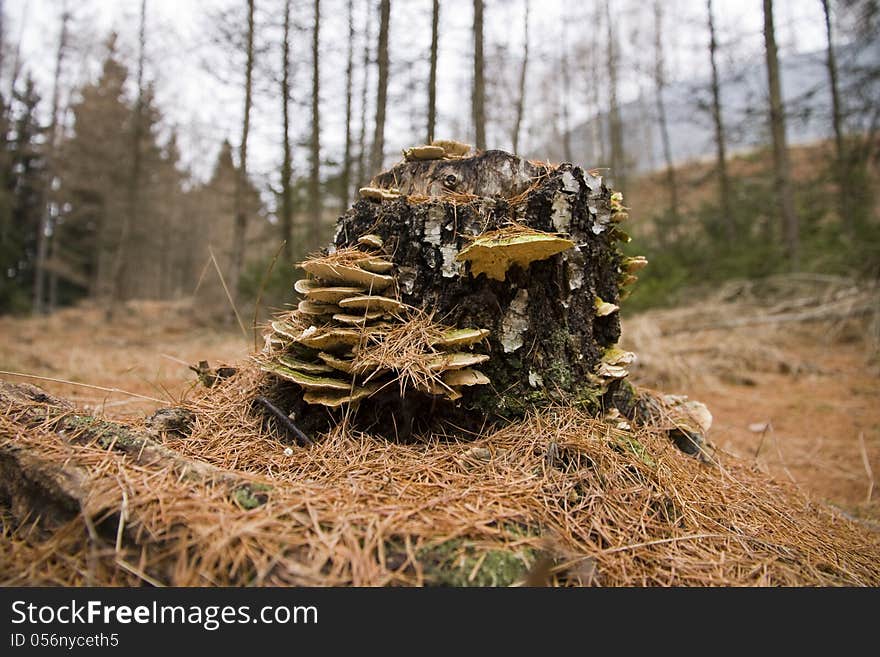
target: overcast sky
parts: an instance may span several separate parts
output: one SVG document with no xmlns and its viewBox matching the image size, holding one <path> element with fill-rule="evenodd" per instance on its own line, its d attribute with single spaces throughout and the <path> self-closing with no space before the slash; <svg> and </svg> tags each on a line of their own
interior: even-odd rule
<svg viewBox="0 0 880 657">
<path fill-rule="evenodd" d="M 159 103 L 169 124 L 178 130 L 185 162 L 199 177 L 208 174 L 223 137 L 237 144 L 242 101 L 232 55 L 220 53 L 211 43 L 210 14 L 231 0 L 148 0 L 148 78 L 155 83 Z M 430 0 L 392 0 L 392 81 L 386 139 L 390 161 L 394 150 L 420 140 L 424 129 L 424 90 L 430 34 Z M 438 135 L 466 139 L 470 128 L 471 34 L 472 0 L 443 0 L 438 82 Z M 107 32 L 117 30 L 123 55 L 132 59 L 140 0 L 67 0 L 76 15 L 78 52 L 86 54 L 68 64 L 68 74 L 77 84 L 97 77 Z M 338 159 L 344 137 L 344 94 L 347 29 L 344 0 L 323 0 L 322 9 L 321 78 L 322 135 L 324 158 Z M 565 0 L 532 0 L 530 91 L 546 87 L 548 64 L 564 48 L 574 51 L 596 31 L 588 16 L 591 4 Z M 62 0 L 5 0 L 7 43 L 21 43 L 21 59 L 48 99 Z M 673 0 L 664 2 L 667 13 L 665 40 L 671 79 L 689 79 L 706 75 L 705 0 Z M 626 101 L 647 87 L 645 44 L 651 44 L 652 16 L 647 1 L 621 0 L 612 3 L 623 51 L 622 95 Z M 723 64 L 728 67 L 745 58 L 762 56 L 762 0 L 715 0 L 716 18 L 725 49 Z M 274 180 L 279 166 L 279 101 L 276 89 L 266 85 L 257 96 L 253 124 L 250 165 L 261 184 Z M 776 0 L 777 31 L 782 53 L 817 50 L 825 45 L 820 1 L 816 0 Z M 524 0 L 486 0 L 486 51 L 497 58 L 509 51 L 508 73 L 519 68 Z M 294 0 L 295 19 L 302 29 L 295 34 L 293 60 L 302 103 L 309 100 L 311 1 Z M 279 21 L 280 0 L 256 0 L 261 23 Z M 295 109 L 295 138 L 307 135 L 309 119 L 307 104 Z M 536 120 L 527 128 L 526 149 L 535 149 L 545 134 Z M 590 106 L 571 98 L 572 123 L 585 118 Z M 274 33 L 264 33 L 270 50 L 263 56 L 273 67 L 278 58 Z M 507 136 L 490 130 L 490 146 L 510 147 Z M 356 24 L 362 26 L 367 0 L 354 0 Z M 356 59 L 360 62 L 363 47 L 360 33 L 356 40 Z M 532 91 L 532 102 L 548 104 L 551 100 Z M 307 160 L 302 147 L 296 159 L 301 170 Z M 377 33 L 377 16 L 372 16 L 372 35 Z M 490 80 L 490 90 L 501 85 L 501 80 Z"/>
</svg>

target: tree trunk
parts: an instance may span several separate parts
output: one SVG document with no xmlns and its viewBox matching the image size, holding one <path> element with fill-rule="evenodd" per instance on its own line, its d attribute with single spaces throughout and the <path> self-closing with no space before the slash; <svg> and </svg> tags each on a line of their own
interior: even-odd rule
<svg viewBox="0 0 880 657">
<path fill-rule="evenodd" d="M 239 153 L 239 165 L 236 173 L 234 195 L 234 225 L 232 259 L 230 274 L 231 280 L 227 281 L 231 296 L 235 304 L 240 302 L 239 283 L 243 270 L 246 245 L 247 212 L 245 195 L 248 183 L 247 164 L 247 157 L 252 101 L 252 82 L 254 62 L 254 22 L 255 0 L 248 0 L 244 97 L 244 105 L 241 138 Z M 236 310 L 231 309 L 228 317 L 233 318 Z"/>
<path fill-rule="evenodd" d="M 374 132 L 370 161 L 370 170 L 377 173 L 382 167 L 384 156 L 384 135 L 389 66 L 388 43 L 390 16 L 390 0 L 380 0 L 380 26 L 377 56 L 378 76 L 378 83 Z"/>
<path fill-rule="evenodd" d="M 360 123 L 357 180 L 357 186 L 360 187 L 364 185 L 368 176 L 366 172 L 367 162 L 367 148 L 366 139 L 369 85 L 370 57 L 371 29 L 371 17 L 372 13 L 370 9 L 371 1 L 367 0 L 364 34 L 363 67 L 363 79 L 361 92 Z"/>
<path fill-rule="evenodd" d="M 609 90 L 609 125 L 610 159 L 611 177 L 617 189 L 625 193 L 627 176 L 623 140 L 622 123 L 618 98 L 618 61 L 617 46 L 610 4 L 610 0 L 605 1 L 605 10 L 607 25 L 607 59 Z"/>
<path fill-rule="evenodd" d="M 67 44 L 70 14 L 64 1 L 62 9 L 60 34 L 56 54 L 53 82 L 47 159 L 45 212 L 40 219 L 37 236 L 38 242 L 32 307 L 33 313 L 43 313 L 46 309 L 46 276 L 45 265 L 49 250 L 50 236 L 46 234 L 52 229 L 54 234 L 52 184 L 54 180 L 59 132 L 60 81 L 63 62 Z M 2 35 L 0 35 L 0 44 L 2 44 Z"/>
<path fill-rule="evenodd" d="M 849 195 L 847 186 L 848 174 L 848 161 L 845 151 L 843 129 L 842 109 L 838 83 L 838 72 L 834 47 L 831 10 L 829 0 L 821 0 L 823 9 L 827 43 L 827 50 L 826 63 L 829 77 L 832 106 L 832 121 L 835 143 L 835 170 L 837 178 L 838 208 L 840 219 L 845 231 L 850 235 L 854 234 L 853 219 L 850 209 Z"/>
<path fill-rule="evenodd" d="M 659 0 L 655 0 L 654 6 L 655 28 L 655 88 L 658 125 L 660 131 L 666 168 L 667 185 L 669 189 L 670 213 L 670 219 L 678 226 L 678 193 L 676 175 L 669 136 L 665 104 L 663 96 L 665 88 L 665 71 L 664 62 L 662 18 L 662 6 Z"/>
<path fill-rule="evenodd" d="M 314 22 L 312 36 L 312 87 L 311 108 L 312 120 L 310 144 L 310 169 L 308 198 L 311 227 L 313 240 L 320 241 L 322 232 L 322 208 L 320 188 L 320 73 L 319 43 L 320 33 L 320 0 L 314 0 Z"/>
<path fill-rule="evenodd" d="M 602 116 L 602 108 L 600 92 L 601 77 L 600 73 L 601 63 L 599 55 L 600 50 L 598 33 L 601 29 L 603 13 L 600 9 L 600 5 L 595 4 L 592 19 L 596 26 L 597 35 L 591 35 L 590 40 L 591 47 L 589 74 L 589 92 L 588 99 L 593 111 L 592 132 L 593 142 L 596 146 L 598 160 L 604 167 L 607 163 L 606 152 L 606 139 L 604 135 Z"/>
<path fill-rule="evenodd" d="M 485 123 L 485 93 L 483 39 L 483 0 L 474 0 L 474 20 L 473 25 L 474 47 L 474 74 L 472 96 L 472 115 L 475 133 L 475 145 L 478 150 L 485 150 L 486 146 Z"/>
<path fill-rule="evenodd" d="M 127 206 L 120 219 L 121 223 L 119 239 L 114 256 L 111 277 L 111 293 L 107 310 L 108 317 L 112 317 L 125 292 L 126 277 L 128 268 L 130 234 L 133 226 L 137 225 L 140 217 L 139 194 L 142 182 L 142 148 L 144 113 L 144 79 L 146 0 L 141 0 L 140 9 L 138 66 L 137 71 L 137 96 L 133 115 L 132 142 L 132 167 L 128 183 L 126 202 Z"/>
<path fill-rule="evenodd" d="M 568 18 L 566 15 L 563 20 L 561 40 L 562 52 L 561 63 L 562 93 L 561 104 L 562 126 L 561 132 L 562 136 L 563 156 L 566 162 L 573 162 L 573 157 L 571 147 L 570 122 L 569 118 L 570 86 L 571 86 L 567 40 L 567 30 Z"/>
<path fill-rule="evenodd" d="M 467 429 L 478 428 L 488 419 L 521 417 L 531 405 L 572 399 L 596 411 L 602 395 L 618 386 L 595 373 L 621 334 L 617 310 L 621 280 L 627 267 L 615 243 L 624 237 L 614 223 L 622 217 L 612 209 L 611 194 L 599 178 L 567 163 L 556 168 L 533 164 L 501 151 L 490 150 L 466 159 L 405 162 L 375 177 L 370 185 L 381 188 L 397 187 L 402 193 L 430 199 L 410 202 L 404 197 L 391 201 L 360 200 L 339 220 L 335 247 L 355 246 L 359 237 L 369 233 L 379 235 L 395 267 L 395 293 L 402 302 L 434 313 L 437 319 L 452 327 L 489 329 L 486 351 L 492 357 L 478 368 L 488 376 L 492 384 L 467 391 L 458 403 L 415 393 L 400 399 L 394 386 L 387 396 L 367 401 L 360 406 L 361 419 L 388 435 L 406 436 L 411 430 L 436 420 Z M 556 255 L 508 268 L 499 279 L 471 273 L 470 267 L 455 258 L 477 236 L 509 225 L 510 220 L 541 232 L 566 234 L 573 242 Z M 324 407 L 313 413 L 287 400 L 302 423 L 327 422 Z M 462 203 L 444 196 L 444 190 L 471 197 L 473 201 Z"/>
<path fill-rule="evenodd" d="M 774 167 L 778 209 L 783 226 L 784 239 L 790 266 L 795 272 L 799 266 L 799 220 L 795 209 L 791 186 L 786 138 L 785 110 L 781 92 L 778 58 L 773 17 L 773 0 L 764 0 L 764 33 L 770 104 L 770 127 L 773 141 Z"/>
<path fill-rule="evenodd" d="M 427 135 L 426 143 L 430 144 L 434 139 L 436 116 L 437 71 L 439 31 L 439 24 L 440 4 L 439 0 L 433 0 L 432 21 L 432 37 L 430 55 L 430 67 L 428 91 L 428 112 Z"/>
<path fill-rule="evenodd" d="M 283 256 L 286 262 L 293 262 L 293 209 L 292 186 L 292 151 L 290 137 L 290 28 L 291 0 L 285 0 L 284 8 L 282 48 L 282 76 L 281 83 L 282 119 L 282 141 L 283 157 L 281 173 L 281 236 L 284 243 Z"/>
<path fill-rule="evenodd" d="M 527 70 L 529 55 L 529 40 L 530 0 L 525 0 L 524 7 L 524 13 L 523 32 L 524 38 L 522 67 L 521 67 L 518 85 L 518 92 L 516 103 L 515 120 L 512 137 L 513 153 L 519 152 L 520 134 L 524 114 L 526 95 Z"/>
<path fill-rule="evenodd" d="M 347 10 L 349 31 L 348 38 L 346 81 L 346 103 L 345 114 L 346 118 L 345 139 L 341 188 L 341 209 L 345 209 L 349 206 L 352 164 L 352 134 L 351 130 L 352 114 L 353 70 L 354 35 L 353 0 L 348 0 Z"/>
<path fill-rule="evenodd" d="M 735 220 L 733 215 L 730 182 L 726 161 L 726 136 L 723 119 L 720 90 L 720 84 L 717 63 L 717 43 L 712 0 L 707 0 L 707 10 L 709 34 L 709 48 L 711 72 L 712 116 L 714 127 L 716 151 L 716 163 L 719 181 L 719 193 L 720 207 L 722 214 L 722 224 L 728 239 L 733 239 L 735 235 Z"/>
</svg>

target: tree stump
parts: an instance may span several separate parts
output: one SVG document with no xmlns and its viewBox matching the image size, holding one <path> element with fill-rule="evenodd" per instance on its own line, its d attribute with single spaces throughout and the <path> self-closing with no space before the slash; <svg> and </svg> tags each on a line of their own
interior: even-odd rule
<svg viewBox="0 0 880 657">
<path fill-rule="evenodd" d="M 479 352 L 489 357 L 478 365 L 489 383 L 461 388 L 461 396 L 453 401 L 438 395 L 388 390 L 359 399 L 353 416 L 374 431 L 400 437 L 442 423 L 452 430 L 476 431 L 488 421 L 519 419 L 531 408 L 557 402 L 579 405 L 595 412 L 619 389 L 632 355 L 618 350 L 620 289 L 636 280 L 632 273 L 645 264 L 644 258 L 624 258 L 617 244 L 629 239 L 618 223 L 627 217 L 619 197 L 611 192 L 596 173 L 567 163 L 558 166 L 527 161 L 497 149 L 465 157 L 433 146 L 408 151 L 406 160 L 375 177 L 360 199 L 339 220 L 333 250 L 344 251 L 374 239 L 394 266 L 390 295 L 413 307 L 429 311 L 446 326 L 489 330 Z M 303 403 L 294 384 L 294 401 L 286 401 L 300 421 L 309 426 L 316 407 Z M 328 417 L 322 408 L 317 416 Z"/>
</svg>

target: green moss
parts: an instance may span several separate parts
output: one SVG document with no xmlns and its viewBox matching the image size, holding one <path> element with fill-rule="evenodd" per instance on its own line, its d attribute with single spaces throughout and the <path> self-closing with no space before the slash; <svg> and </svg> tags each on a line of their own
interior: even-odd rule
<svg viewBox="0 0 880 657">
<path fill-rule="evenodd" d="M 234 489 L 232 496 L 233 499 L 242 509 L 251 510 L 265 504 L 268 500 L 268 492 L 272 488 L 264 484 L 246 484 Z"/>
<path fill-rule="evenodd" d="M 90 416 L 80 415 L 71 415 L 64 419 L 64 425 L 67 430 L 77 433 L 84 437 L 94 439 L 103 449 L 108 449 L 112 446 L 120 448 L 129 448 L 141 445 L 142 440 L 125 427 Z"/>
<path fill-rule="evenodd" d="M 438 586 L 471 587 L 509 586 L 524 579 L 531 565 L 536 560 L 536 552 L 533 548 L 521 547 L 515 551 L 504 549 L 480 549 L 461 539 L 453 539 L 423 548 L 417 552 L 417 559 L 421 563 L 426 580 L 429 584 Z"/>
<path fill-rule="evenodd" d="M 572 384 L 571 363 L 568 358 L 570 337 L 566 329 L 560 327 L 550 333 L 542 348 L 546 358 L 540 372 L 546 389 L 567 391 L 571 390 Z"/>
<path fill-rule="evenodd" d="M 633 454 L 639 461 L 652 468 L 656 468 L 656 463 L 643 445 L 634 437 L 627 434 L 615 436 L 613 439 L 614 443 L 620 448 Z"/>
</svg>

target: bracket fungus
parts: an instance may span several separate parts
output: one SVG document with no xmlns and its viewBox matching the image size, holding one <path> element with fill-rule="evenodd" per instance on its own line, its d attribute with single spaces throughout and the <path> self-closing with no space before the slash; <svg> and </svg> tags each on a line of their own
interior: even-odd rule
<svg viewBox="0 0 880 657">
<path fill-rule="evenodd" d="M 454 400 L 462 398 L 458 388 L 489 384 L 489 378 L 472 367 L 489 359 L 488 355 L 459 351 L 474 345 L 488 336 L 489 330 L 468 327 L 452 328 L 436 324 L 423 314 L 408 315 L 417 310 L 399 300 L 394 263 L 381 251 L 385 242 L 379 235 L 367 234 L 356 239 L 355 245 L 307 259 L 299 265 L 312 277 L 296 281 L 294 289 L 304 296 L 295 309 L 279 316 L 271 323 L 264 350 L 257 358 L 263 370 L 301 388 L 303 403 L 331 408 L 354 406 L 392 384 L 397 384 L 403 395 L 413 391 Z M 463 372 L 450 378 L 451 372 Z"/>
<path fill-rule="evenodd" d="M 503 229 L 492 234 L 483 236 L 476 239 L 456 256 L 456 261 L 469 261 L 471 274 L 475 277 L 483 273 L 495 280 L 503 281 L 508 270 L 515 265 L 525 268 L 532 262 L 543 260 L 574 247 L 574 242 L 556 235 L 534 231 L 525 232 L 520 234 L 508 235 Z"/>
</svg>

